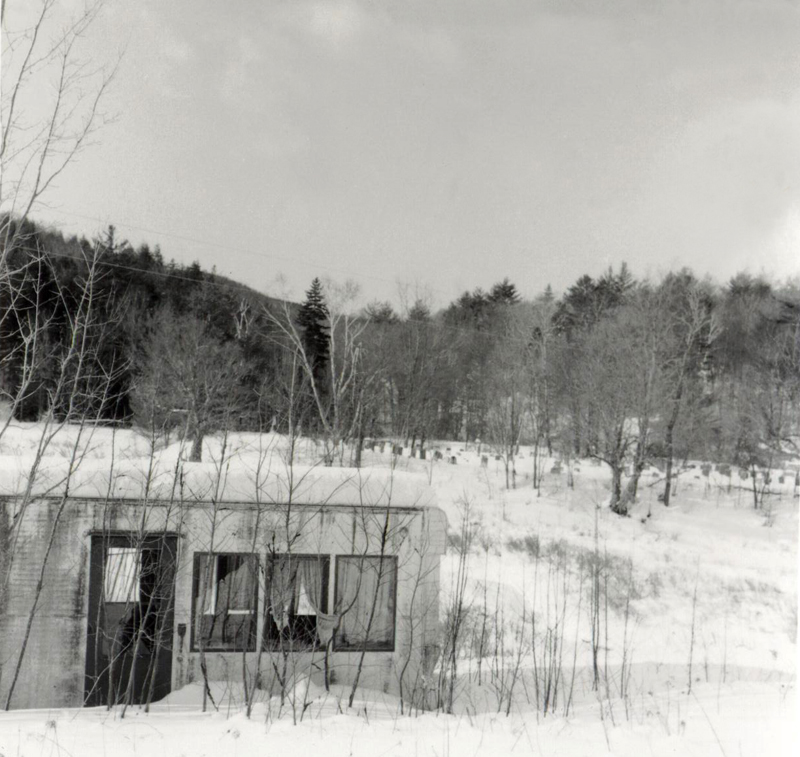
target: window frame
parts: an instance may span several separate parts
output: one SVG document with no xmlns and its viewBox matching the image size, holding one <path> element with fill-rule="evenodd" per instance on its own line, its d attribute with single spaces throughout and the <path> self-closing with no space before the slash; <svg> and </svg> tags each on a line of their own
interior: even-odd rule
<svg viewBox="0 0 800 757">
<path fill-rule="evenodd" d="M 284 557 L 289 557 L 300 560 L 304 559 L 322 562 L 323 566 L 323 574 L 321 582 L 322 594 L 321 600 L 322 612 L 327 615 L 330 611 L 330 590 L 331 564 L 336 555 L 328 553 L 300 553 L 282 552 L 282 553 L 267 554 L 265 562 L 265 584 L 267 588 L 264 595 L 264 606 L 261 615 L 263 619 L 262 638 L 265 650 L 271 652 L 286 651 L 279 638 L 272 638 L 269 634 L 274 623 L 269 616 L 269 609 L 270 599 L 267 595 L 272 578 L 271 572 L 274 561 Z M 309 652 L 315 649 L 314 643 L 300 646 L 295 642 L 290 649 L 291 653 L 300 653 Z M 324 649 L 324 645 L 318 644 L 316 650 Z M 311 617 L 296 615 L 294 617 Z"/>
<path fill-rule="evenodd" d="M 219 589 L 218 574 L 218 561 L 220 557 L 234 557 L 251 558 L 254 562 L 253 571 L 254 575 L 252 605 L 252 610 L 228 609 L 226 616 L 242 617 L 248 615 L 252 616 L 244 650 L 240 648 L 233 649 L 214 645 L 210 642 L 203 646 L 203 652 L 227 653 L 240 654 L 244 652 L 253 652 L 257 651 L 258 629 L 258 611 L 260 554 L 253 552 L 239 552 L 225 551 L 223 552 L 194 552 L 193 557 L 192 588 L 192 605 L 190 651 L 196 653 L 200 652 L 197 629 L 198 613 L 197 603 L 202 600 L 198 596 L 200 579 L 199 570 L 202 558 L 214 557 L 211 581 L 213 588 L 213 594 L 211 604 L 211 612 L 203 612 L 202 617 L 215 616 Z"/>
<path fill-rule="evenodd" d="M 394 653 L 396 649 L 397 621 L 397 597 L 399 578 L 399 561 L 397 555 L 377 554 L 352 554 L 348 555 L 336 555 L 334 587 L 334 608 L 336 608 L 339 598 L 339 586 L 340 564 L 341 560 L 353 560 L 376 559 L 388 560 L 392 562 L 394 578 L 391 594 L 392 600 L 392 631 L 390 644 L 372 642 L 368 640 L 366 644 L 360 642 L 356 645 L 342 646 L 339 640 L 339 627 L 335 632 L 333 640 L 333 651 L 345 653 L 374 652 L 385 652 Z"/>
</svg>

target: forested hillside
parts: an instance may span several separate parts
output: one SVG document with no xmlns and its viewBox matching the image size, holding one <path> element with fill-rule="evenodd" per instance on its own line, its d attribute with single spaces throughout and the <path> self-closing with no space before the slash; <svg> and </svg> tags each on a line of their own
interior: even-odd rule
<svg viewBox="0 0 800 757">
<path fill-rule="evenodd" d="M 0 390 L 15 419 L 35 420 L 50 412 L 63 420 L 89 416 L 94 422 L 130 424 L 156 422 L 166 429 L 178 424 L 196 431 L 210 422 L 216 428 L 224 421 L 240 428 L 259 428 L 266 413 L 262 388 L 278 361 L 263 310 L 279 303 L 212 272 L 203 272 L 197 262 L 187 266 L 165 261 L 158 247 L 134 247 L 118 237 L 112 225 L 100 239 L 71 238 L 29 222 L 19 225 L 10 223 L 4 236 L 9 242 L 2 249 L 3 274 L 0 278 Z M 236 396 L 236 414 L 223 412 L 218 398 Z M 159 391 L 158 402 L 147 395 Z"/>
<path fill-rule="evenodd" d="M 462 295 L 438 313 L 421 298 L 400 309 L 379 301 L 359 309 L 354 286 L 313 281 L 302 306 L 273 300 L 212 273 L 165 261 L 159 248 L 135 247 L 119 239 L 112 226 L 99 240 L 75 239 L 27 222 L 6 236 L 0 320 L 0 391 L 10 419 L 35 420 L 43 417 L 140 426 L 159 434 L 176 433 L 190 442 L 194 459 L 201 455 L 203 436 L 221 430 L 269 430 L 317 435 L 325 444 L 327 462 L 356 462 L 364 439 L 388 438 L 423 455 L 428 439 L 481 439 L 505 464 L 508 487 L 515 486 L 515 453 L 521 443 L 566 459 L 589 456 L 605 462 L 612 473 L 612 507 L 623 515 L 636 496 L 640 473 L 655 459 L 667 466 L 665 502 L 670 502 L 670 467 L 692 457 L 738 466 L 743 472 L 775 468 L 797 452 L 800 387 L 800 290 L 795 283 L 776 284 L 744 273 L 724 284 L 699 279 L 688 269 L 672 272 L 657 281 L 639 280 L 625 266 L 596 278 L 585 275 L 558 298 L 546 285 L 534 300 L 524 300 L 509 279 Z M 354 441 L 355 459 L 344 461 L 344 444 Z M 761 494 L 752 477 L 755 507 Z"/>
</svg>

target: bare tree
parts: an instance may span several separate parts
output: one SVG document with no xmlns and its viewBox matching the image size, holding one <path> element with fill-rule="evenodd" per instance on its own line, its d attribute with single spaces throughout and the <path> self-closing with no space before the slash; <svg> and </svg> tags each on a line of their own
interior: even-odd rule
<svg viewBox="0 0 800 757">
<path fill-rule="evenodd" d="M 449 713 L 453 712 L 458 674 L 458 664 L 465 627 L 470 609 L 470 598 L 468 594 L 470 567 L 470 558 L 475 535 L 475 528 L 472 517 L 470 500 L 465 497 L 460 502 L 461 518 L 457 544 L 457 567 L 453 582 L 442 633 L 441 655 L 439 665 L 438 688 L 438 700 L 437 705 Z"/>
<path fill-rule="evenodd" d="M 0 400 L 5 416 L 0 422 L 0 439 L 1 441 L 12 420 L 18 416 L 38 392 L 38 380 L 59 348 L 48 336 L 54 320 L 53 296 L 48 291 L 51 267 L 45 252 L 37 251 L 33 254 L 25 253 L 24 259 L 13 262 L 0 277 Z"/>
<path fill-rule="evenodd" d="M 629 395 L 632 431 L 635 436 L 630 467 L 630 476 L 622 496 L 625 504 L 618 509 L 624 510 L 636 500 L 639 479 L 647 463 L 649 451 L 653 419 L 656 412 L 660 381 L 663 377 L 662 370 L 662 354 L 661 323 L 655 311 L 653 292 L 647 284 L 641 284 L 629 295 L 627 303 L 620 309 L 616 316 L 622 331 L 618 336 L 626 340 L 624 353 L 627 365 L 620 365 L 619 379 Z"/>
<path fill-rule="evenodd" d="M 341 618 L 352 612 L 361 593 L 366 594 L 366 604 L 361 603 L 360 621 L 362 638 L 358 649 L 359 655 L 348 699 L 348 707 L 352 707 L 359 685 L 367 652 L 377 631 L 381 606 L 380 597 L 394 594 L 399 570 L 396 554 L 408 530 L 409 516 L 398 512 L 392 512 L 392 479 L 378 498 L 385 498 L 386 504 L 382 508 L 373 510 L 369 506 L 371 502 L 362 502 L 357 511 L 360 535 L 363 539 L 363 552 L 358 559 L 358 579 L 352 597 L 347 597 L 347 590 L 343 591 L 342 604 L 336 609 Z M 363 497 L 363 488 L 359 491 Z"/>
<path fill-rule="evenodd" d="M 127 366 L 103 365 L 98 359 L 98 351 L 112 322 L 106 316 L 97 301 L 98 258 L 96 253 L 86 264 L 85 276 L 82 282 L 78 301 L 65 309 L 65 341 L 55 360 L 56 377 L 48 389 L 48 406 L 39 421 L 38 442 L 26 477 L 25 488 L 10 524 L 10 532 L 0 535 L 8 550 L 2 565 L 3 573 L 0 577 L 0 606 L 2 606 L 10 577 L 13 561 L 19 557 L 19 540 L 24 520 L 30 505 L 42 488 L 56 493 L 58 499 L 44 551 L 18 656 L 13 668 L 4 703 L 6 710 L 10 707 L 25 655 L 44 586 L 50 554 L 69 499 L 71 482 L 84 460 L 94 421 L 100 420 L 114 398 L 109 394 L 118 372 Z M 47 481 L 41 476 L 45 456 L 54 441 L 68 426 L 70 431 L 68 462 L 65 470 L 57 481 Z"/>
<path fill-rule="evenodd" d="M 665 506 L 669 506 L 671 498 L 676 427 L 693 394 L 693 390 L 702 379 L 702 371 L 708 350 L 716 337 L 717 327 L 710 305 L 710 294 L 707 287 L 699 285 L 686 271 L 666 278 L 657 291 L 654 312 L 660 325 L 659 342 L 661 381 L 661 405 L 665 408 L 664 447 L 666 458 L 665 485 L 663 498 Z"/>
<path fill-rule="evenodd" d="M 241 381 L 245 371 L 244 361 L 237 343 L 224 340 L 209 332 L 206 324 L 192 314 L 178 314 L 166 309 L 158 312 L 149 323 L 148 338 L 141 351 L 140 359 L 141 369 L 133 390 L 134 409 L 139 408 L 137 415 L 149 425 L 154 421 L 145 417 L 156 412 L 159 424 L 166 428 L 182 426 L 185 438 L 192 440 L 190 460 L 201 461 L 203 438 L 211 432 L 232 429 L 243 405 Z"/>
<path fill-rule="evenodd" d="M 328 282 L 325 288 L 329 318 L 330 342 L 329 350 L 330 358 L 327 371 L 321 377 L 305 347 L 303 337 L 295 321 L 288 303 L 284 300 L 276 313 L 266 308 L 264 312 L 267 321 L 276 328 L 278 343 L 290 352 L 301 372 L 304 384 L 311 396 L 323 434 L 325 465 L 332 465 L 337 458 L 341 461 L 344 453 L 343 444 L 354 437 L 362 417 L 363 379 L 363 347 L 361 338 L 367 324 L 365 319 L 356 317 L 350 311 L 358 292 L 357 286 L 349 282 L 340 287 Z"/>
<path fill-rule="evenodd" d="M 86 34 L 102 10 L 103 0 L 90 1 L 75 16 L 67 17 L 56 0 L 41 0 L 36 3 L 17 3 L 12 11 L 3 1 L 2 16 L 2 60 L 3 80 L 0 114 L 2 129 L 0 136 L 0 271 L 4 263 L 5 254 L 13 245 L 19 222 L 24 221 L 80 152 L 89 145 L 96 130 L 108 121 L 101 105 L 116 72 L 118 60 L 111 65 L 98 64 L 85 43 Z"/>
<path fill-rule="evenodd" d="M 438 414 L 438 401 L 443 383 L 448 378 L 452 355 L 447 346 L 452 336 L 432 314 L 429 300 L 418 297 L 414 302 L 406 307 L 404 319 L 395 326 L 395 341 L 389 345 L 392 351 L 384 356 L 393 384 L 396 411 L 393 431 L 395 436 L 404 439 L 406 445 L 415 448 L 418 442 L 421 450 L 425 449 L 425 442 L 434 430 Z"/>
<path fill-rule="evenodd" d="M 67 15 L 57 0 L 38 0 L 2 7 L 0 111 L 0 339 L 0 403 L 6 404 L 6 424 L 33 395 L 37 373 L 50 356 L 53 345 L 46 341 L 50 312 L 44 306 L 44 278 L 50 266 L 30 230 L 28 219 L 60 177 L 90 143 L 95 132 L 109 120 L 101 107 L 120 61 L 99 65 L 85 38 L 101 11 L 105 0 L 90 1 L 74 15 Z"/>
<path fill-rule="evenodd" d="M 488 440 L 496 452 L 504 460 L 506 488 L 514 488 L 516 484 L 516 459 L 525 427 L 531 415 L 531 364 L 534 359 L 532 348 L 533 334 L 528 330 L 529 323 L 517 305 L 508 309 L 498 326 L 502 328 L 493 351 L 487 387 L 488 395 L 486 399 Z"/>
<path fill-rule="evenodd" d="M 525 391 L 527 395 L 527 415 L 525 432 L 532 446 L 533 472 L 532 488 L 539 490 L 544 472 L 542 468 L 544 451 L 551 454 L 554 412 L 554 394 L 552 390 L 553 360 L 553 349 L 556 334 L 553 323 L 554 305 L 551 299 L 541 298 L 532 304 L 524 303 L 518 308 L 523 327 L 519 331 L 519 347 L 525 357 Z"/>
<path fill-rule="evenodd" d="M 519 366 L 506 365 L 501 367 L 500 363 L 495 363 L 496 377 L 489 385 L 491 394 L 487 404 L 487 429 L 491 446 L 504 462 L 506 489 L 516 488 L 516 459 L 522 435 L 524 422 L 528 415 L 527 397 L 522 389 L 524 378 Z"/>
<path fill-rule="evenodd" d="M 612 473 L 610 505 L 613 511 L 622 515 L 627 515 L 628 504 L 623 495 L 623 478 L 631 450 L 636 443 L 637 429 L 632 421 L 633 409 L 631 390 L 635 380 L 635 360 L 633 344 L 626 338 L 626 323 L 614 314 L 607 317 L 580 339 L 581 369 L 577 384 L 581 395 L 582 425 L 586 431 L 589 454 L 608 465 Z"/>
</svg>

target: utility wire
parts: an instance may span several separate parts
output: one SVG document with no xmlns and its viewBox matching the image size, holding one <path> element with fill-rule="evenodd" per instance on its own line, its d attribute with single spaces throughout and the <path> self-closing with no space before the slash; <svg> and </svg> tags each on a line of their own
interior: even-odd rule
<svg viewBox="0 0 800 757">
<path fill-rule="evenodd" d="M 321 269 L 331 273 L 335 273 L 355 278 L 369 279 L 391 284 L 397 284 L 396 280 L 360 272 L 356 273 L 352 269 L 330 266 L 315 262 L 307 262 L 290 257 L 281 255 L 260 253 L 253 250 L 231 246 L 178 234 L 126 223 L 113 224 L 117 227 L 160 236 L 200 245 L 222 252 L 235 252 L 259 259 L 272 261 L 277 260 L 292 264 L 299 264 L 315 270 Z M 48 208 L 53 212 L 68 216 L 105 223 L 103 219 L 78 213 L 52 208 Z M 426 287 L 432 291 L 447 297 L 451 296 L 442 290 L 431 287 Z"/>
<path fill-rule="evenodd" d="M 126 271 L 193 283 L 201 283 L 212 286 L 240 291 L 250 289 L 246 285 L 236 282 L 226 282 L 205 278 L 214 274 L 203 272 L 203 280 L 164 271 L 158 271 L 130 266 L 105 260 L 97 259 L 95 264 Z M 531 342 L 523 337 L 517 337 L 509 334 L 488 329 L 472 329 L 461 326 L 455 326 L 439 322 L 437 327 L 453 333 L 469 336 L 480 334 L 492 337 L 510 344 L 517 344 L 527 347 Z M 19 246 L 13 249 L 31 253 L 62 258 L 81 262 L 81 258 L 66 252 L 59 252 Z M 424 326 L 428 321 L 416 318 L 408 318 L 398 322 Z M 285 302 L 285 300 L 267 295 L 261 295 L 277 301 Z"/>
</svg>

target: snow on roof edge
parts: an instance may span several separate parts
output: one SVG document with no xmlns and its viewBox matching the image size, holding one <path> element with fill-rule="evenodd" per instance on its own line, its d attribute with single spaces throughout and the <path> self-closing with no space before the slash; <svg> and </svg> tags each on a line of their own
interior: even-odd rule
<svg viewBox="0 0 800 757">
<path fill-rule="evenodd" d="M 348 506 L 388 506 L 417 508 L 436 507 L 436 495 L 422 475 L 378 469 L 335 468 L 300 466 L 284 467 L 260 472 L 245 465 L 232 463 L 221 470 L 213 463 L 183 463 L 177 470 L 172 466 L 149 470 L 131 464 L 117 465 L 110 475 L 107 466 L 93 467 L 83 464 L 68 477 L 68 463 L 59 461 L 40 469 L 30 493 L 35 497 L 62 497 L 66 491 L 71 498 L 130 500 L 237 503 L 242 504 L 282 504 Z M 15 472 L 7 470 L 0 477 L 0 496 L 22 496 L 29 485 L 24 467 Z"/>
</svg>

